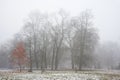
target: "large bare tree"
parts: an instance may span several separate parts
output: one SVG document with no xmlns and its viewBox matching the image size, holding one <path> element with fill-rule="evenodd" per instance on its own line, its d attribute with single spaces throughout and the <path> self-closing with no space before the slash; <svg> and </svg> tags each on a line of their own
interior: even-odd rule
<svg viewBox="0 0 120 80">
<path fill-rule="evenodd" d="M 87 65 L 85 64 L 87 60 L 90 61 L 87 59 L 92 57 L 92 51 L 93 51 L 96 44 L 98 40 L 98 36 L 96 30 L 93 26 L 93 21 L 92 17 L 93 17 L 89 11 L 87 10 L 85 11 L 84 11 L 78 16 L 73 18 L 72 20 L 72 24 L 74 28 L 76 28 L 75 34 L 74 37 L 74 44 L 73 42 L 74 49 L 77 53 L 75 53 L 76 55 L 76 59 L 78 60 L 75 60 L 78 65 L 77 65 L 79 68 L 80 71 L 82 68 L 82 66 Z M 79 52 L 79 55 L 78 53 Z"/>
</svg>

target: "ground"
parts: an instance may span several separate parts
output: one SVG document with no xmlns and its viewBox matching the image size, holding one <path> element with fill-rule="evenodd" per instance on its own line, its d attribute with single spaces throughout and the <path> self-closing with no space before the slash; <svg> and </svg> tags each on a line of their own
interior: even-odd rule
<svg viewBox="0 0 120 80">
<path fill-rule="evenodd" d="M 120 72 L 118 71 L 77 71 L 79 72 L 71 71 L 47 71 L 41 74 L 41 71 L 35 71 L 31 73 L 29 72 L 22 72 L 6 71 L 0 71 L 0 80 L 120 80 Z"/>
</svg>

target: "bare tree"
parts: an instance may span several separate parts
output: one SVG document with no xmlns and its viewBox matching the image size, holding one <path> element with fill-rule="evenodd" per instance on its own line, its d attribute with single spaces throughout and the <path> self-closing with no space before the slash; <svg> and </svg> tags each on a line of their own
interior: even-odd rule
<svg viewBox="0 0 120 80">
<path fill-rule="evenodd" d="M 39 66 L 38 55 L 39 51 L 38 53 L 39 47 L 38 49 L 37 44 L 40 42 L 38 40 L 39 30 L 41 26 L 42 18 L 43 20 L 43 15 L 41 13 L 37 12 L 32 12 L 29 16 L 29 17 L 25 25 L 24 31 L 26 35 L 26 37 L 28 37 L 27 41 L 28 40 L 29 41 L 29 45 L 30 49 L 29 47 L 30 52 L 29 50 L 30 56 L 31 57 L 32 56 L 31 54 L 33 51 L 34 55 L 34 58 L 36 67 L 38 70 Z M 30 65 L 32 65 L 31 63 Z M 31 61 L 31 58 L 30 59 Z"/>
<path fill-rule="evenodd" d="M 59 55 L 60 51 L 59 53 L 61 46 L 62 46 L 65 35 L 66 25 L 67 20 L 67 16 L 65 12 L 62 10 L 60 10 L 58 15 L 56 15 L 54 19 L 53 26 L 51 27 L 51 31 L 52 45 L 53 52 L 52 59 L 52 68 L 51 66 L 52 70 L 54 67 L 55 70 L 58 69 L 59 59 Z"/>
<path fill-rule="evenodd" d="M 40 57 L 41 59 L 40 58 L 41 67 L 42 71 L 45 71 L 43 70 L 47 68 L 47 50 L 49 46 L 50 42 L 49 30 L 50 24 L 48 20 L 47 14 L 45 17 L 44 15 L 44 19 L 43 22 L 41 26 L 41 30 L 40 28 L 38 39 L 39 37 L 39 44 L 40 42 L 39 47 Z M 48 55 L 49 55 L 49 54 L 48 53 Z"/>
<path fill-rule="evenodd" d="M 40 65 L 42 70 L 43 69 L 46 67 L 47 69 L 47 63 L 46 56 L 49 39 L 48 40 L 49 36 L 48 38 L 49 34 L 48 36 L 47 26 L 48 27 L 50 26 L 48 20 L 47 14 L 44 14 L 36 12 L 35 13 L 31 13 L 25 25 L 24 29 L 24 33 L 23 33 L 25 36 L 25 38 L 29 47 L 30 62 L 30 66 L 32 69 L 32 64 L 33 66 L 32 62 L 35 61 L 35 65 L 38 70 Z M 33 53 L 34 59 L 33 61 L 32 57 L 32 53 Z M 43 66 L 44 65 L 46 66 Z"/>
<path fill-rule="evenodd" d="M 29 72 L 32 72 L 32 64 L 33 66 L 32 61 L 33 63 L 32 54 L 32 32 L 30 28 L 32 25 L 30 22 L 26 22 L 28 23 L 25 23 L 25 25 L 23 29 L 22 34 L 24 38 L 25 43 L 26 51 L 27 52 L 29 56 L 28 55 L 29 59 L 29 68 L 30 66 Z"/>
<path fill-rule="evenodd" d="M 94 50 L 94 46 L 96 45 L 98 38 L 98 36 L 94 27 L 93 28 L 92 15 L 87 11 L 85 11 L 81 13 L 80 16 L 74 18 L 73 20 L 73 24 L 75 24 L 72 26 L 76 28 L 76 30 L 74 38 L 74 47 L 76 50 L 80 50 L 78 51 L 79 53 L 80 54 L 76 56 L 79 56 L 78 65 L 79 63 L 78 67 L 79 65 L 79 69 L 80 71 L 82 67 L 85 63 L 85 61 L 87 61 L 85 57 L 89 58 L 87 57 L 90 53 L 93 53 L 88 51 L 92 51 Z M 88 52 L 89 54 L 87 54 Z"/>
</svg>

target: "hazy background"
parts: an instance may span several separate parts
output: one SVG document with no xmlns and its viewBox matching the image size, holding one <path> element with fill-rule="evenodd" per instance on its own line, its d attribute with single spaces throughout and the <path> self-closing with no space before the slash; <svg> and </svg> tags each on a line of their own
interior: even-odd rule
<svg viewBox="0 0 120 80">
<path fill-rule="evenodd" d="M 24 21 L 28 15 L 31 11 L 38 10 L 42 12 L 46 12 L 50 13 L 55 12 L 62 8 L 63 9 L 68 12 L 72 15 L 74 15 L 78 14 L 82 11 L 86 9 L 91 9 L 94 16 L 95 25 L 98 29 L 99 34 L 101 43 L 102 42 L 105 41 L 105 42 L 108 41 L 119 42 L 120 38 L 120 4 L 120 0 L 0 0 L 0 43 L 4 42 L 10 38 L 21 29 L 24 23 Z"/>
</svg>

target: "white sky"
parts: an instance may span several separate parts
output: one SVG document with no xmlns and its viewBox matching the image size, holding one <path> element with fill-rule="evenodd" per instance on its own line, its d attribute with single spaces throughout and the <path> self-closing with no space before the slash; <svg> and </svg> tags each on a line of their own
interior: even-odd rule
<svg viewBox="0 0 120 80">
<path fill-rule="evenodd" d="M 115 41 L 120 42 L 120 0 L 0 0 L 0 43 L 5 41 L 9 39 L 16 33 L 21 29 L 24 23 L 24 19 L 26 19 L 26 18 L 31 11 L 38 10 L 42 12 L 49 12 L 47 13 L 55 12 L 62 8 L 66 11 L 70 13 L 72 15 L 76 15 L 80 13 L 82 11 L 87 9 L 91 9 L 94 15 L 95 19 L 95 25 L 98 29 L 101 41 Z"/>
</svg>

